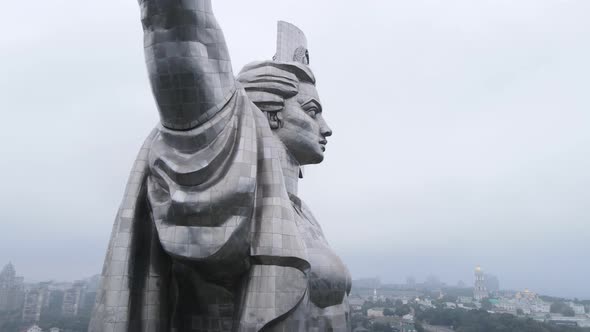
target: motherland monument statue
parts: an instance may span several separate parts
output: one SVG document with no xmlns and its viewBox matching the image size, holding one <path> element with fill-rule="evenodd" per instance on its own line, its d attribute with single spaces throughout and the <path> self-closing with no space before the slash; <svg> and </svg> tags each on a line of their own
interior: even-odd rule
<svg viewBox="0 0 590 332">
<path fill-rule="evenodd" d="M 152 89 L 160 115 L 160 122 L 147 138 L 135 162 L 112 231 L 89 332 L 148 331 L 152 332 L 231 331 L 350 331 L 348 299 L 351 285 L 349 271 L 328 244 L 319 224 L 298 195 L 297 188 L 302 166 L 323 161 L 328 137 L 333 134 L 324 119 L 304 34 L 292 24 L 279 22 L 277 52 L 273 59 L 249 64 L 235 78 L 224 36 L 213 14 L 211 0 L 139 0 L 144 36 L 145 57 Z"/>
</svg>

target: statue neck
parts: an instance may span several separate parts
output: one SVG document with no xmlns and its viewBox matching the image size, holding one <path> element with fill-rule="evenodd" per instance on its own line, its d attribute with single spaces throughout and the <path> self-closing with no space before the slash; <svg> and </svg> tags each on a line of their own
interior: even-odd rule
<svg viewBox="0 0 590 332">
<path fill-rule="evenodd" d="M 299 164 L 288 150 L 285 148 L 283 153 L 281 155 L 281 164 L 284 177 L 284 181 L 286 188 L 288 194 L 297 196 L 298 192 L 298 184 L 301 166 Z"/>
</svg>

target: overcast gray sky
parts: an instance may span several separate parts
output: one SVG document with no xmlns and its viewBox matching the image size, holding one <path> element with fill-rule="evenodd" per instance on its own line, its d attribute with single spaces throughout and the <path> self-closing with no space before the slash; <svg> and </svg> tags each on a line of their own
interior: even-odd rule
<svg viewBox="0 0 590 332">
<path fill-rule="evenodd" d="M 546 294 L 590 298 L 590 208 L 590 64 L 590 1 L 509 0 L 414 0 L 326 1 L 214 0 L 214 7 L 229 44 L 235 72 L 251 60 L 270 59 L 274 53 L 277 20 L 291 21 L 306 31 L 326 117 L 334 130 L 324 164 L 307 168 L 301 194 L 323 226 L 330 242 L 349 266 L 354 278 L 378 276 L 385 282 L 401 282 L 411 274 L 421 280 L 431 273 L 454 285 L 459 279 L 472 284 L 474 266 L 481 264 L 485 271 L 498 275 L 503 288 L 529 289 Z M 3 5 L 0 72 L 3 127 L 0 136 L 2 190 L 0 194 L 0 266 L 10 259 L 28 280 L 70 280 L 100 272 L 113 220 L 133 161 L 141 143 L 158 119 L 144 66 L 138 5 L 135 0 L 11 1 Z"/>
</svg>

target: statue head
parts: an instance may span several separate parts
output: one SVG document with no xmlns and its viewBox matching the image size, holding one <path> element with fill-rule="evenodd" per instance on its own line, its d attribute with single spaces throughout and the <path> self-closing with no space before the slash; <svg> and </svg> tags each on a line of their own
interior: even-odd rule
<svg viewBox="0 0 590 332">
<path fill-rule="evenodd" d="M 328 137 L 332 135 L 332 131 L 324 120 L 322 106 L 315 85 L 315 78 L 308 66 L 295 62 L 264 61 L 248 64 L 240 73 L 237 80 L 243 85 L 251 101 L 265 114 L 274 133 L 283 143 L 287 149 L 300 165 L 315 164 L 323 161 Z"/>
<path fill-rule="evenodd" d="M 316 80 L 309 66 L 309 54 L 306 37 L 300 29 L 289 23 L 280 21 L 278 25 L 277 51 L 272 61 L 255 62 L 245 66 L 238 76 L 238 80 L 244 87 L 250 98 L 259 109 L 266 114 L 271 128 L 279 139 L 283 142 L 287 149 L 301 165 L 316 164 L 323 160 L 328 137 L 333 133 L 323 118 L 322 107 L 315 85 Z"/>
</svg>

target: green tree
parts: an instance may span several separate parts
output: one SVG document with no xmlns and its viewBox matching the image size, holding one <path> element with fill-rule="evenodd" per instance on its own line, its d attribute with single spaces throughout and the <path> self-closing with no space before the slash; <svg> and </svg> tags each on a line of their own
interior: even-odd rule
<svg viewBox="0 0 590 332">
<path fill-rule="evenodd" d="M 561 301 L 556 301 L 551 304 L 550 308 L 550 312 L 552 313 L 556 313 L 561 314 L 568 317 L 572 317 L 576 315 L 574 311 L 570 306 L 565 303 Z"/>
<path fill-rule="evenodd" d="M 453 295 L 447 294 L 445 294 L 442 298 L 441 300 L 444 302 L 453 302 L 453 303 L 457 302 L 458 298 L 458 297 Z"/>
<path fill-rule="evenodd" d="M 568 307 L 563 310 L 562 314 L 567 317 L 573 317 L 575 316 L 575 312 L 570 306 L 566 306 Z"/>
<path fill-rule="evenodd" d="M 508 314 L 492 314 L 484 310 L 440 309 L 429 309 L 416 312 L 416 319 L 418 323 L 424 322 L 433 325 L 447 326 L 451 327 L 458 332 L 588 332 L 588 329 L 565 327 L 552 325 L 535 321 L 529 318 L 525 319 Z"/>
<path fill-rule="evenodd" d="M 481 308 L 484 310 L 490 310 L 494 307 L 493 306 L 491 302 L 488 298 L 485 298 L 481 300 Z"/>
<path fill-rule="evenodd" d="M 385 308 L 383 311 L 383 315 L 386 316 L 393 316 L 395 315 L 395 311 L 389 308 Z"/>
<path fill-rule="evenodd" d="M 401 305 L 403 306 L 397 307 L 395 309 L 395 315 L 401 317 L 402 317 L 412 312 L 410 306 L 406 305 Z"/>
<path fill-rule="evenodd" d="M 378 322 L 376 322 L 371 325 L 370 331 L 375 332 L 393 332 L 393 330 L 389 324 L 382 323 Z"/>
<path fill-rule="evenodd" d="M 0 312 L 0 332 L 8 332 L 19 331 L 24 327 L 21 320 L 21 311 L 19 310 L 8 312 Z"/>
<path fill-rule="evenodd" d="M 415 323 L 415 328 L 417 332 L 426 332 L 426 331 L 422 325 L 418 322 Z"/>
</svg>

